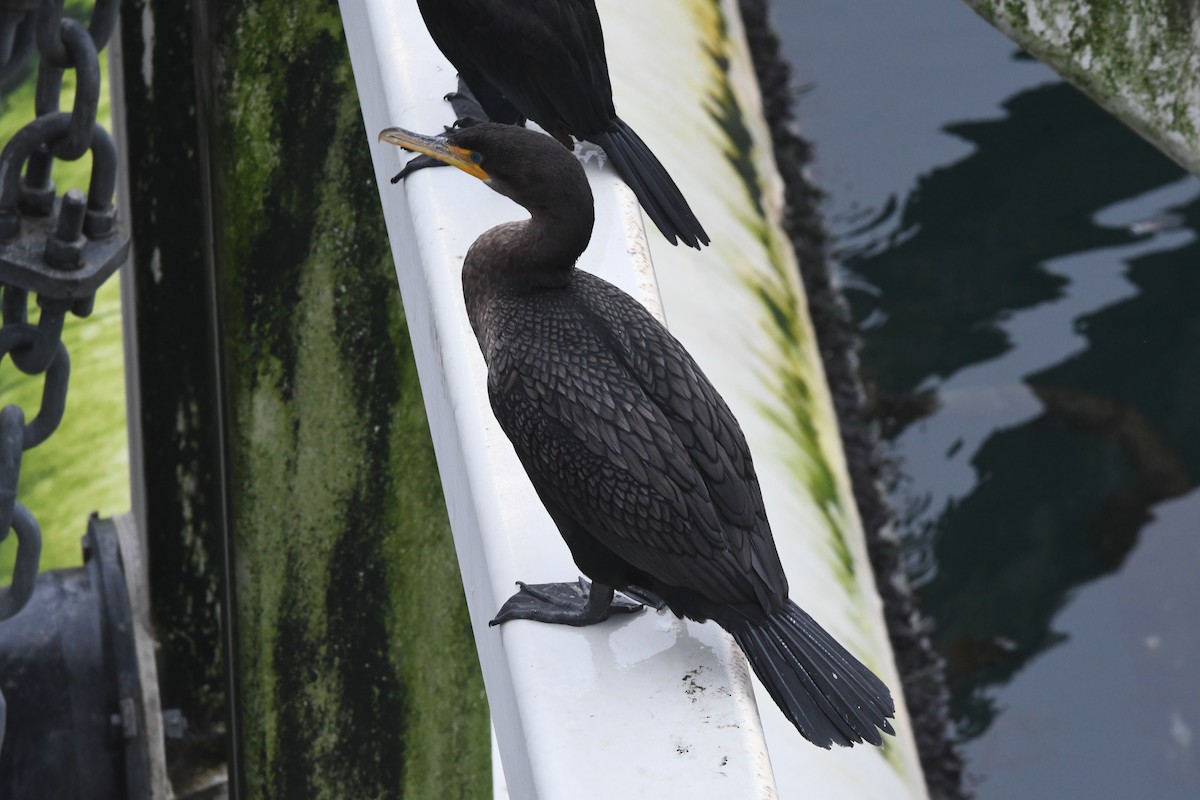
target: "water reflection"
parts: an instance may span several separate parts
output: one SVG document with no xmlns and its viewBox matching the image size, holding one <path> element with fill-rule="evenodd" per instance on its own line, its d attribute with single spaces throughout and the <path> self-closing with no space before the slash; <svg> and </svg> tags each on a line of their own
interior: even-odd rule
<svg viewBox="0 0 1200 800">
<path fill-rule="evenodd" d="M 985 737 L 1008 700 L 1003 688 L 1035 658 L 1071 636 L 1063 614 L 1083 587 L 1122 568 L 1163 502 L 1190 492 L 1200 471 L 1200 238 L 1200 183 L 1073 90 L 1060 83 L 1025 90 L 1006 101 L 1001 119 L 951 124 L 944 129 L 974 145 L 971 155 L 920 177 L 910 195 L 843 254 L 844 265 L 865 285 L 848 289 L 855 316 L 865 326 L 863 362 L 906 478 L 896 489 L 923 608 L 936 621 L 939 646 L 949 661 L 955 721 L 968 737 Z M 1200 722 L 1200 691 L 1173 711 L 1184 726 Z M 1060 682 L 1105 664 L 1074 662 L 1062 655 Z M 1043 712 L 1069 730 L 1072 711 L 1044 698 Z M 1194 763 L 1178 784 L 1162 784 L 1153 796 L 1167 797 L 1197 776 Z M 1104 644 L 1113 665 L 1130 640 L 1113 636 Z M 1157 743 L 1140 755 L 1154 784 Z M 1200 544 L 1194 536 L 1181 547 L 1200 563 Z M 1130 760 L 1123 749 L 1108 753 L 1114 765 Z M 1151 726 L 1159 737 L 1173 736 L 1167 723 Z M 1164 591 L 1196 595 L 1190 585 Z M 1045 790 L 1059 797 L 1069 782 Z"/>
<path fill-rule="evenodd" d="M 1021 93 L 1003 104 L 1007 115 L 1003 119 L 947 125 L 945 130 L 975 145 L 970 156 L 920 177 L 886 237 L 842 258 L 847 267 L 873 285 L 877 292 L 850 291 L 856 318 L 880 320 L 865 336 L 864 360 L 871 364 L 883 391 L 892 394 L 910 393 L 929 379 L 945 378 L 963 367 L 1002 354 L 1010 344 L 997 324 L 1016 310 L 1051 301 L 1062 293 L 1065 280 L 1042 269 L 1045 261 L 1068 254 L 1134 241 L 1135 233 L 1097 224 L 1093 216 L 1100 209 L 1178 178 L 1181 170 L 1122 125 L 1113 123 L 1093 103 L 1063 84 L 1052 84 Z"/>
</svg>

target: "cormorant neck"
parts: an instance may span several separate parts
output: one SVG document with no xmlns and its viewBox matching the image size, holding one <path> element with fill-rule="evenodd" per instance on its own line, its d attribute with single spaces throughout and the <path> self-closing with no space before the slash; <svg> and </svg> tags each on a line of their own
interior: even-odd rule
<svg viewBox="0 0 1200 800">
<path fill-rule="evenodd" d="M 571 270 L 589 244 L 594 226 L 594 210 L 591 202 L 585 205 L 569 204 L 530 209 L 531 218 L 524 223 L 526 242 L 529 248 L 521 257 L 529 262 L 531 267 L 551 273 Z"/>
<path fill-rule="evenodd" d="M 530 208 L 531 218 L 494 227 L 483 234 L 470 248 L 464 263 L 463 281 L 468 297 L 476 292 L 483 293 L 505 286 L 528 290 L 561 286 L 566 283 L 578 259 L 589 243 L 594 223 L 594 212 L 591 204 L 568 203 Z"/>
<path fill-rule="evenodd" d="M 464 295 L 469 318 L 486 356 L 488 349 L 485 340 L 494 299 L 529 297 L 538 291 L 551 291 L 569 286 L 576 262 L 589 243 L 594 224 L 594 207 L 590 187 L 581 167 L 568 155 L 572 162 L 558 170 L 524 171 L 520 183 L 495 179 L 489 183 L 492 188 L 521 204 L 532 215 L 529 219 L 500 225 L 485 232 L 469 249 L 464 262 L 462 276 Z"/>
</svg>

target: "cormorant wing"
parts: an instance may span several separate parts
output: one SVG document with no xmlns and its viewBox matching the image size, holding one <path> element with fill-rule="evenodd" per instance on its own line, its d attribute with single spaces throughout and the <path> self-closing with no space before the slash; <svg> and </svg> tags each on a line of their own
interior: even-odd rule
<svg viewBox="0 0 1200 800">
<path fill-rule="evenodd" d="M 563 128 L 577 135 L 610 129 L 615 114 L 601 26 L 594 0 L 525 0 L 516 4 L 489 0 L 420 0 L 421 13 L 435 42 L 472 88 L 479 92 L 478 82 L 490 84 L 524 115 L 551 132 Z"/>
<path fill-rule="evenodd" d="M 488 356 L 490 393 L 493 409 L 545 504 L 560 526 L 583 532 L 663 586 L 686 588 L 703 598 L 744 608 L 748 612 L 781 608 L 788 589 L 770 533 L 760 493 L 743 436 L 729 409 L 683 347 L 634 300 L 600 279 L 577 271 L 573 278 L 578 288 L 553 301 L 548 295 L 535 314 L 513 314 Z"/>
</svg>

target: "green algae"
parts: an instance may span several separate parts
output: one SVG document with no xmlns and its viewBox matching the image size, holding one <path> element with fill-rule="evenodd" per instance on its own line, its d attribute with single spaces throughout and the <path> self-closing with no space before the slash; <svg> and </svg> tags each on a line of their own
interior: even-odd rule
<svg viewBox="0 0 1200 800">
<path fill-rule="evenodd" d="M 840 584 L 852 598 L 858 594 L 855 563 L 847 539 L 851 519 L 846 498 L 817 424 L 825 412 L 818 404 L 814 382 L 824 380 L 819 364 L 814 363 L 812 332 L 805 315 L 806 302 L 788 251 L 790 246 L 764 202 L 763 180 L 755 155 L 755 143 L 729 75 L 734 46 L 720 1 L 708 0 L 697 7 L 702 29 L 708 32 L 704 47 L 712 69 L 707 109 L 724 137 L 719 146 L 741 184 L 742 193 L 754 213 L 746 214 L 742 200 L 731 202 L 730 211 L 762 247 L 762 253 L 746 256 L 735 272 L 764 310 L 759 319 L 766 343 L 754 345 L 759 358 L 759 373 L 774 395 L 774 402 L 761 404 L 760 411 L 791 444 L 785 450 L 785 460 L 826 524 L 832 561 Z M 756 267 L 751 258 L 761 259 L 766 269 Z"/>
<path fill-rule="evenodd" d="M 324 3 L 304 2 L 281 7 L 261 3 L 221 19 L 223 71 L 217 78 L 217 259 L 233 458 L 231 494 L 235 547 L 240 688 L 245 783 L 249 797 L 486 797 L 492 791 L 487 707 L 446 513 L 337 9 Z"/>
<path fill-rule="evenodd" d="M 742 199 L 730 203 L 730 212 L 763 249 L 735 266 L 738 276 L 761 306 L 759 320 L 765 342 L 751 345 L 759 358 L 758 373 L 774 395 L 773 402 L 761 402 L 759 412 L 775 426 L 788 446 L 779 447 L 783 459 L 824 521 L 831 569 L 850 602 L 849 616 L 859 628 L 868 628 L 857 566 L 850 544 L 858 524 L 847 482 L 841 478 L 842 460 L 827 448 L 832 447 L 826 426 L 836 424 L 824 399 L 824 376 L 790 244 L 774 211 L 766 201 L 765 180 L 759 166 L 761 156 L 732 79 L 731 65 L 737 54 L 722 0 L 696 0 L 700 28 L 708 33 L 703 47 L 712 67 L 707 109 L 723 135 L 720 145 L 727 161 L 742 184 Z M 895 772 L 906 775 L 911 767 L 904 746 L 886 737 L 880 753 Z M 752 213 L 744 211 L 747 201 Z"/>
<path fill-rule="evenodd" d="M 1193 173 L 1200 174 L 1200 51 L 1195 45 L 1200 33 L 1200 21 L 1191 4 L 1169 0 L 965 0 L 979 14 Z"/>
</svg>

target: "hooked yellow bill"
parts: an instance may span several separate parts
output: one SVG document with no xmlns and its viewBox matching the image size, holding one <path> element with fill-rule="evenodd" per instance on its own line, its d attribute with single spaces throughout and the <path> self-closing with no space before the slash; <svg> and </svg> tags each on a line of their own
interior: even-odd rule
<svg viewBox="0 0 1200 800">
<path fill-rule="evenodd" d="M 480 165 L 481 157 L 479 153 L 450 143 L 444 136 L 427 136 L 396 127 L 392 127 L 382 130 L 378 137 L 380 141 L 387 142 L 407 150 L 428 156 L 455 167 L 480 180 L 489 181 L 491 176 Z"/>
</svg>

